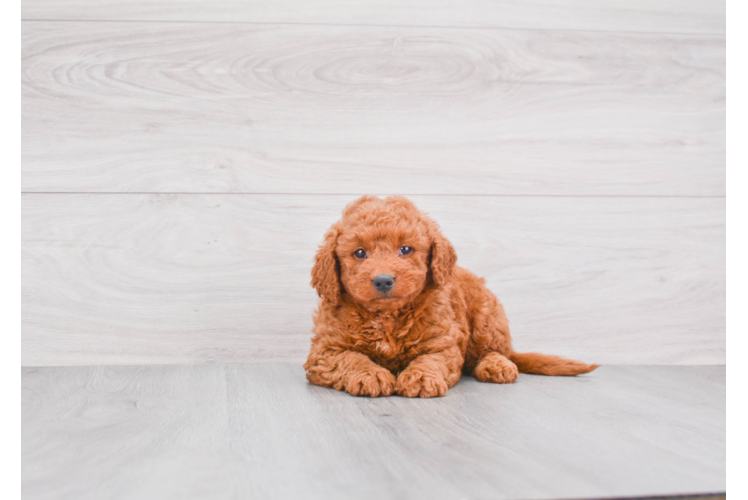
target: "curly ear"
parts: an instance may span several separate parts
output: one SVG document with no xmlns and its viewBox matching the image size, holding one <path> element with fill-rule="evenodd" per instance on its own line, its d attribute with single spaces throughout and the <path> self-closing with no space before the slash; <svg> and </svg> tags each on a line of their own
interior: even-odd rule
<svg viewBox="0 0 748 500">
<path fill-rule="evenodd" d="M 457 255 L 452 245 L 442 234 L 437 223 L 426 217 L 421 218 L 426 223 L 431 241 L 430 269 L 433 282 L 440 287 L 445 285 L 449 282 L 457 260 Z"/>
<path fill-rule="evenodd" d="M 338 304 L 340 301 L 340 295 L 341 291 L 339 265 L 335 252 L 339 230 L 337 225 L 333 225 L 326 234 L 323 244 L 320 246 L 315 258 L 315 263 L 312 270 L 312 279 L 311 284 L 317 291 L 318 295 L 327 301 L 333 304 Z"/>
</svg>

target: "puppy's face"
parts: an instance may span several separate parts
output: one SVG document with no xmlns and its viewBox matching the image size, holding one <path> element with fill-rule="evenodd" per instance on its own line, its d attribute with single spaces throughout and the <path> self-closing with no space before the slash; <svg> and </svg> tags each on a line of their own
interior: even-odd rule
<svg viewBox="0 0 748 500">
<path fill-rule="evenodd" d="M 416 297 L 430 284 L 442 285 L 447 281 L 456 260 L 453 249 L 440 233 L 436 224 L 419 212 L 411 202 L 401 197 L 390 197 L 384 200 L 366 195 L 347 207 L 340 222 L 333 226 L 317 256 L 312 283 L 323 298 L 334 302 L 339 301 L 341 292 L 370 310 L 388 310 L 401 308 Z"/>
<path fill-rule="evenodd" d="M 384 205 L 358 211 L 350 218 L 350 222 L 343 227 L 337 241 L 336 254 L 340 267 L 340 279 L 344 290 L 357 302 L 372 310 L 399 308 L 415 298 L 426 286 L 429 268 L 431 242 L 424 224 L 419 222 L 416 215 L 409 211 L 396 210 L 398 207 Z"/>
</svg>

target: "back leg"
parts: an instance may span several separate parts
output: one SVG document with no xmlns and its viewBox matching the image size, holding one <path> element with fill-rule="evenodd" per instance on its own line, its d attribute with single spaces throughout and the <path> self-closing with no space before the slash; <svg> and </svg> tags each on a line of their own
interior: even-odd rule
<svg viewBox="0 0 748 500">
<path fill-rule="evenodd" d="M 473 374 L 480 382 L 505 383 L 511 383 L 515 381 L 518 375 L 519 371 L 516 365 L 506 357 L 499 353 L 494 351 L 486 351 L 481 357 L 473 369 Z"/>
<path fill-rule="evenodd" d="M 503 307 L 493 293 L 485 287 L 484 280 L 466 272 L 461 276 L 463 289 L 465 293 L 470 326 L 470 336 L 466 353 L 465 371 L 472 373 L 477 379 L 483 382 L 504 383 L 511 383 L 515 381 L 519 372 L 518 367 L 508 358 L 513 351 L 511 345 L 511 339 L 508 322 Z"/>
</svg>

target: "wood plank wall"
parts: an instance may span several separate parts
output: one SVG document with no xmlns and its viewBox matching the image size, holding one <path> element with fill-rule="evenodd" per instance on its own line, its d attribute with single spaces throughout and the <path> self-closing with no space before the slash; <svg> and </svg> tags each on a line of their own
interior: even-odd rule
<svg viewBox="0 0 748 500">
<path fill-rule="evenodd" d="M 607 364 L 724 364 L 725 356 L 725 38 L 723 1 L 645 2 L 561 0 L 553 2 L 423 1 L 386 5 L 380 2 L 234 2 L 86 0 L 23 0 L 23 365 L 56 365 L 304 361 L 316 295 L 308 284 L 314 249 L 345 204 L 361 194 L 406 194 L 437 220 L 457 248 L 460 264 L 484 276 L 507 308 L 517 349 L 544 351 Z"/>
</svg>

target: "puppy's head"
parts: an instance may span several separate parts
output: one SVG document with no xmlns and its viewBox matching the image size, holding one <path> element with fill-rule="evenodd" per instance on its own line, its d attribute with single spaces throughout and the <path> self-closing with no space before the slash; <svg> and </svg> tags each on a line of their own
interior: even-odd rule
<svg viewBox="0 0 748 500">
<path fill-rule="evenodd" d="M 317 254 L 312 273 L 312 285 L 323 299 L 333 304 L 340 303 L 342 294 L 371 310 L 390 310 L 402 307 L 429 287 L 440 287 L 448 282 L 456 262 L 456 254 L 451 244 L 442 235 L 436 223 L 424 215 L 407 198 L 396 196 L 381 199 L 367 195 L 348 205 L 343 212 L 343 218 L 329 229 Z"/>
</svg>

